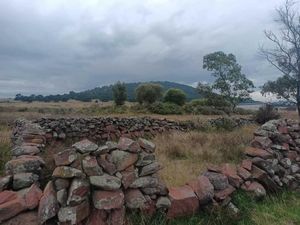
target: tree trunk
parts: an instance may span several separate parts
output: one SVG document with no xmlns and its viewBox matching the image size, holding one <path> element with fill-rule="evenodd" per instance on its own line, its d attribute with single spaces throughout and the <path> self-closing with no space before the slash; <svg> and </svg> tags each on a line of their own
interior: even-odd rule
<svg viewBox="0 0 300 225">
<path fill-rule="evenodd" d="M 298 79 L 297 84 L 297 104 L 298 118 L 300 121 L 300 82 Z"/>
</svg>

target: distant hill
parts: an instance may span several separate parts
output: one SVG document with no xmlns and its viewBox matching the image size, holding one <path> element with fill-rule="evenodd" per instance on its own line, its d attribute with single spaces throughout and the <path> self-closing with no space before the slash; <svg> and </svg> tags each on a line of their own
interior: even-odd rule
<svg viewBox="0 0 300 225">
<path fill-rule="evenodd" d="M 43 101 L 47 102 L 52 101 L 67 101 L 71 99 L 83 101 L 89 101 L 93 99 L 98 99 L 102 101 L 108 101 L 112 100 L 112 89 L 113 85 L 98 87 L 93 89 L 80 92 L 71 91 L 67 94 L 42 96 L 44 95 L 36 95 L 24 96 L 20 94 L 16 94 L 15 100 L 26 101 Z M 163 88 L 164 92 L 165 91 L 170 88 L 177 88 L 183 90 L 187 95 L 187 99 L 190 100 L 200 98 L 200 96 L 195 88 L 190 86 L 178 83 L 165 81 L 156 81 L 152 83 L 160 84 Z M 135 83 L 125 83 L 128 97 L 128 101 L 135 101 L 135 89 L 143 82 L 139 82 Z"/>
</svg>

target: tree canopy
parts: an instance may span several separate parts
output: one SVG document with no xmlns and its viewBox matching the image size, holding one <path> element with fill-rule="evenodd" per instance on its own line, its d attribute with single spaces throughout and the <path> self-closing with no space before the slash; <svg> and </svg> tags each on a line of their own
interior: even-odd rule
<svg viewBox="0 0 300 225">
<path fill-rule="evenodd" d="M 125 102 L 127 98 L 126 86 L 125 83 L 121 83 L 119 80 L 113 87 L 112 89 L 113 91 L 113 98 L 116 105 L 123 105 Z"/>
<path fill-rule="evenodd" d="M 151 104 L 158 100 L 162 97 L 163 90 L 161 85 L 153 83 L 146 83 L 139 85 L 136 90 L 136 99 L 140 104 L 144 103 Z"/>
<path fill-rule="evenodd" d="M 178 105 L 179 105 L 183 106 L 186 100 L 186 94 L 182 90 L 174 88 L 172 88 L 167 90 L 164 96 L 164 101 L 167 102 L 174 103 Z"/>
</svg>

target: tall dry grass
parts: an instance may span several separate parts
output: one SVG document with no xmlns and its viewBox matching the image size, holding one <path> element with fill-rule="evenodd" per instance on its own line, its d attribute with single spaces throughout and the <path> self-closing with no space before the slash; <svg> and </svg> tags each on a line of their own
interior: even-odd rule
<svg viewBox="0 0 300 225">
<path fill-rule="evenodd" d="M 200 132 L 194 131 L 186 133 L 178 132 L 173 132 L 156 136 L 153 140 L 157 147 L 156 154 L 157 159 L 165 168 L 160 172 L 162 177 L 168 185 L 182 185 L 193 177 L 197 177 L 209 163 L 218 164 L 225 162 L 237 163 L 241 160 L 245 146 L 248 146 L 253 137 L 253 131 L 258 127 L 251 125 L 230 132 L 226 131 L 220 131 Z"/>
<path fill-rule="evenodd" d="M 4 125 L 0 125 L 0 175 L 3 174 L 5 164 L 10 158 L 10 140 L 11 130 L 8 126 Z"/>
</svg>

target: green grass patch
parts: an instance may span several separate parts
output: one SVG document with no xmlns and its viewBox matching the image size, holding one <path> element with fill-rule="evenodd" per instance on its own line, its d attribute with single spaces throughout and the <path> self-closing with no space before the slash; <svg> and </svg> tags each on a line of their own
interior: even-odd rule
<svg viewBox="0 0 300 225">
<path fill-rule="evenodd" d="M 198 215 L 176 219 L 169 221 L 167 221 L 161 213 L 151 218 L 141 216 L 137 214 L 131 214 L 129 217 L 129 224 L 132 225 L 201 225 L 300 225 L 300 192 L 290 192 L 286 191 L 276 195 L 269 196 L 265 200 L 258 202 L 254 201 L 250 196 L 240 190 L 233 198 L 232 202 L 238 207 L 240 211 L 238 216 L 232 214 L 224 208 L 218 207 L 208 210 L 202 210 Z"/>
</svg>

